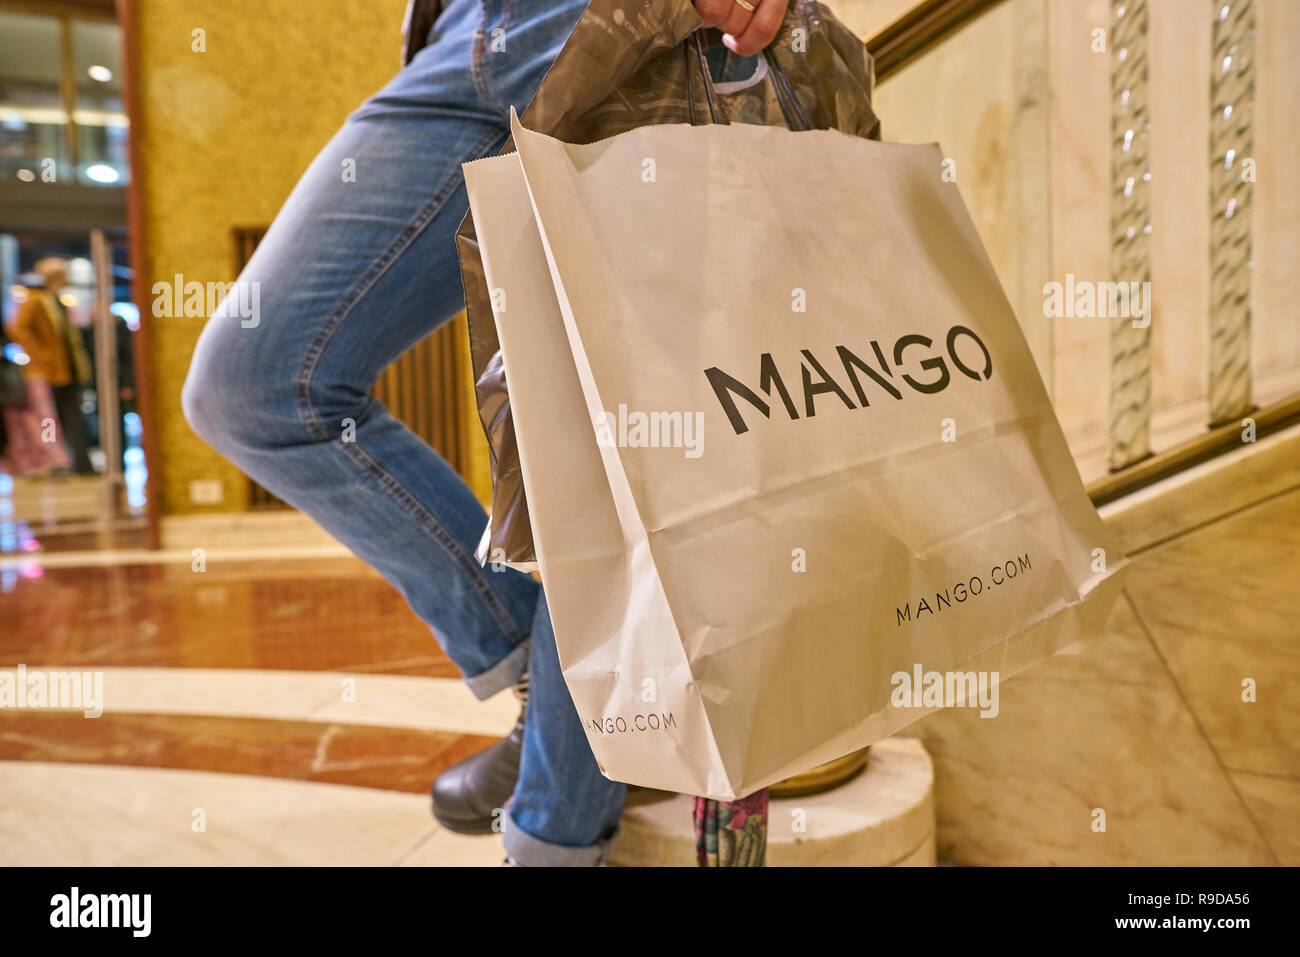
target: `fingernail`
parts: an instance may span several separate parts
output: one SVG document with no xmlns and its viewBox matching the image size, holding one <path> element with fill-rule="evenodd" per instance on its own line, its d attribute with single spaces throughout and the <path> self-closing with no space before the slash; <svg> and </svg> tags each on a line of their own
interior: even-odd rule
<svg viewBox="0 0 1300 957">
<path fill-rule="evenodd" d="M 725 46 L 733 52 L 738 52 L 736 48 L 737 44 L 735 37 L 729 34 L 724 34 L 722 39 Z"/>
</svg>

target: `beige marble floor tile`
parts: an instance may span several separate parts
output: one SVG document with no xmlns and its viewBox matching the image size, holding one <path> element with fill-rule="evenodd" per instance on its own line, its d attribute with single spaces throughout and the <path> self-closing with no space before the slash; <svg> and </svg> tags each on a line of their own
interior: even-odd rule
<svg viewBox="0 0 1300 957">
<path fill-rule="evenodd" d="M 501 866 L 505 855 L 500 835 L 463 835 L 438 827 L 428 838 L 424 840 L 399 862 L 399 866 Z"/>
<path fill-rule="evenodd" d="M 1231 777 L 1281 863 L 1289 867 L 1300 866 L 1300 779 L 1274 777 L 1233 770 Z"/>
<path fill-rule="evenodd" d="M 907 731 L 923 740 L 935 763 L 939 859 L 964 864 L 1013 865 L 1155 865 L 1268 864 L 1275 861 L 1126 602 L 1122 598 L 1104 634 L 1072 655 L 1055 657 L 1002 684 L 999 716 L 990 720 L 963 708 L 932 714 Z M 1106 832 L 1094 834 L 1092 813 L 1098 807 L 1106 812 Z"/>
<path fill-rule="evenodd" d="M 1300 554 L 1300 490 L 1275 497 L 1147 553 L 1136 563 L 1127 585 L 1144 623 L 1185 696 L 1226 766 L 1233 769 L 1300 778 L 1300 708 L 1296 707 L 1295 688 L 1300 685 L 1300 656 L 1295 653 L 1300 634 L 1300 594 L 1297 590 L 1297 558 Z M 1254 681 L 1256 701 L 1243 702 L 1243 680 Z"/>
<path fill-rule="evenodd" d="M 424 864 L 463 863 L 464 854 L 447 851 L 445 843 L 429 841 L 439 830 L 430 815 L 427 797 L 365 788 L 204 772 L 0 761 L 0 865 L 134 866 L 139 865 L 387 865 L 410 859 L 416 848 L 429 847 L 418 861 Z M 202 809 L 207 830 L 197 834 L 192 827 L 195 809 Z"/>
</svg>

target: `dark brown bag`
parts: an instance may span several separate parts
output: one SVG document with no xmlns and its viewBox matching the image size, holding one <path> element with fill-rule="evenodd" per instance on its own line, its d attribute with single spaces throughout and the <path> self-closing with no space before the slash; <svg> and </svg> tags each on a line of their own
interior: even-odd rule
<svg viewBox="0 0 1300 957">
<path fill-rule="evenodd" d="M 709 46 L 721 42 L 717 30 L 700 31 L 700 20 L 690 0 L 647 0 L 633 5 L 621 0 L 592 0 L 522 118 L 523 126 L 571 143 L 586 144 L 646 125 L 741 122 L 804 129 L 836 129 L 848 134 L 878 140 L 880 124 L 871 107 L 873 65 L 863 43 L 823 5 L 812 0 L 792 0 L 778 35 L 763 54 L 756 82 L 713 86 L 704 60 Z M 524 564 L 536 561 L 501 354 L 472 218 L 467 214 L 457 234 L 478 409 L 490 450 L 493 488 L 490 528 L 479 546 L 478 560 Z M 501 153 L 514 152 L 513 142 L 508 140 Z"/>
</svg>

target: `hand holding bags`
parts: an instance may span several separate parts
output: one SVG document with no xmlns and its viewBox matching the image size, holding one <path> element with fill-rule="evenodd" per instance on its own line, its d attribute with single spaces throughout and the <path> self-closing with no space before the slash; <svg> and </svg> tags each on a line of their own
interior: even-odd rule
<svg viewBox="0 0 1300 957">
<path fill-rule="evenodd" d="M 715 96 L 699 66 L 694 35 L 701 22 L 690 0 L 644 0 L 632 5 L 619 0 L 592 0 L 525 113 L 525 126 L 571 142 L 588 143 L 647 124 L 738 121 L 806 128 L 835 128 L 856 136 L 879 136 L 879 123 L 871 109 L 871 64 L 862 43 L 822 5 L 811 0 L 791 0 L 778 36 L 765 53 L 782 82 L 755 82 L 724 97 Z M 472 219 L 467 216 L 457 234 L 479 413 L 488 441 L 493 479 L 493 508 L 478 556 L 481 561 L 503 562 L 531 570 L 534 552 L 515 439 L 511 405 Z M 514 150 L 509 141 L 502 153 Z"/>
<path fill-rule="evenodd" d="M 600 766 L 615 779 L 729 800 L 879 739 L 921 716 L 926 708 L 896 706 L 897 676 L 931 672 L 1009 677 L 1100 625 L 1118 592 L 1121 557 L 1085 495 L 1025 342 L 954 184 L 942 182 L 938 147 L 884 144 L 830 130 L 798 132 L 763 126 L 648 126 L 589 145 L 572 145 L 515 123 L 517 154 L 469 164 L 466 178 L 510 392 L 532 529 L 566 680 Z"/>
</svg>

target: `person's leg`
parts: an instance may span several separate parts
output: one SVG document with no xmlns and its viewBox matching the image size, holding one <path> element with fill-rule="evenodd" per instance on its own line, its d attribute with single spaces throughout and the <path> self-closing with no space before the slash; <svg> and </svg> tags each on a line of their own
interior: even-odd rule
<svg viewBox="0 0 1300 957">
<path fill-rule="evenodd" d="M 81 384 L 73 383 L 68 385 L 53 387 L 52 391 L 59 421 L 61 436 L 72 457 L 72 467 L 77 474 L 94 474 L 94 468 L 89 456 L 89 448 L 83 412 L 81 406 L 83 391 Z"/>
<path fill-rule="evenodd" d="M 626 786 L 609 780 L 600 773 L 578 715 L 566 688 L 555 648 L 554 633 L 543 596 L 533 625 L 529 693 L 519 777 L 503 822 L 506 851 L 514 862 L 530 866 L 599 864 L 606 856 L 621 813 Z M 483 90 L 507 121 L 511 105 L 522 116 L 549 64 L 555 59 L 585 6 L 585 0 L 491 0 L 482 62 Z"/>
<path fill-rule="evenodd" d="M 480 698 L 518 681 L 527 668 L 528 634 L 538 628 L 550 666 L 534 664 L 528 747 L 555 776 L 546 785 L 563 792 L 557 803 L 589 821 L 590 841 L 559 815 L 546 815 L 547 797 L 520 786 L 535 812 L 525 825 L 550 862 L 586 863 L 592 856 L 584 845 L 607 835 L 616 824 L 622 789 L 600 776 L 592 760 L 568 762 L 575 729 L 584 750 L 587 743 L 562 680 L 537 584 L 525 574 L 484 570 L 472 557 L 486 518 L 471 492 L 448 465 L 368 395 L 369 388 L 385 365 L 462 306 L 453 235 L 467 207 L 459 164 L 495 152 L 506 137 L 509 106 L 523 110 L 581 12 L 579 0 L 455 0 L 433 30 L 432 41 L 397 78 L 356 112 L 307 171 L 239 280 L 257 284 L 261 308 L 256 323 L 235 316 L 212 319 L 202 334 L 183 396 L 186 414 L 196 431 L 270 491 L 309 514 L 392 582 L 437 634 Z M 596 795 L 585 812 L 572 798 L 583 793 Z M 509 74 L 510 86 L 488 87 L 489 78 Z M 504 29 L 505 44 L 492 44 L 495 29 Z"/>
<path fill-rule="evenodd" d="M 497 111 L 481 103 L 471 70 L 472 50 L 483 16 L 476 0 L 456 0 L 439 22 L 437 39 L 351 117 L 306 171 L 239 279 L 242 289 L 257 289 L 259 313 L 254 319 L 217 315 L 202 331 L 182 397 L 187 418 L 198 433 L 271 492 L 309 514 L 396 586 L 419 616 L 431 625 L 480 698 L 516 682 L 526 667 L 527 644 L 540 587 L 523 573 L 483 569 L 472 555 L 486 519 L 478 500 L 452 468 L 368 394 L 382 369 L 462 307 L 453 235 L 467 207 L 459 164 L 495 152 L 507 135 Z"/>
<path fill-rule="evenodd" d="M 607 857 L 622 811 L 627 786 L 607 779 L 600 773 L 578 714 L 564 683 L 544 595 L 539 603 L 532 635 L 531 696 L 527 713 L 519 780 L 504 817 L 504 845 L 511 861 L 528 866 L 599 865 Z"/>
</svg>

